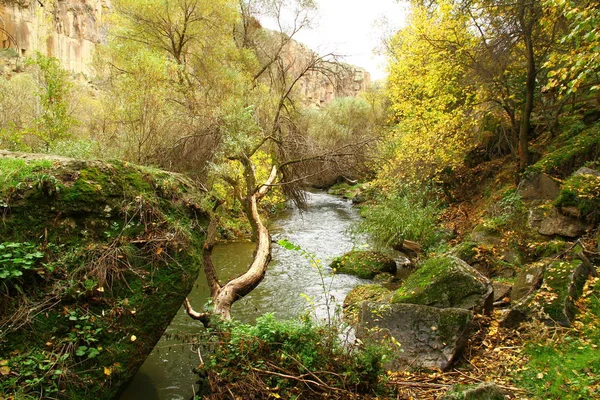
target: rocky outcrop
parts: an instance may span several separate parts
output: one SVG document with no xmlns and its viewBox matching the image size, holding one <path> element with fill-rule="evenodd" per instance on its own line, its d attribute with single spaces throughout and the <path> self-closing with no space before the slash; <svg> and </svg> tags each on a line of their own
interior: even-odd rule
<svg viewBox="0 0 600 400">
<path fill-rule="evenodd" d="M 528 277 L 522 285 L 520 281 L 515 282 L 515 289 L 519 290 L 520 296 L 514 295 L 515 300 L 519 300 L 509 311 L 502 322 L 505 327 L 514 327 L 534 315 L 547 323 L 570 327 L 576 315 L 575 303 L 582 293 L 583 288 L 589 276 L 594 273 L 593 269 L 580 260 L 566 261 L 548 259 L 532 266 L 522 275 Z M 536 285 L 530 282 L 538 280 Z M 528 292 L 524 290 L 531 286 Z M 523 286 L 523 290 L 518 289 Z"/>
<path fill-rule="evenodd" d="M 443 309 L 413 304 L 392 304 L 363 302 L 357 332 L 357 336 L 364 339 L 372 338 L 393 337 L 400 345 L 400 351 L 393 356 L 392 368 L 398 369 L 421 368 L 438 368 L 444 370 L 449 368 L 461 353 L 468 339 L 472 318 L 472 312 L 463 309 L 451 308 Z"/>
<path fill-rule="evenodd" d="M 452 256 L 430 258 L 412 274 L 406 280 L 393 296 L 392 303 L 407 303 L 424 305 L 442 308 L 460 308 L 489 313 L 493 304 L 493 288 L 490 280 L 461 260 Z"/>
<path fill-rule="evenodd" d="M 64 67 L 72 72 L 90 74 L 90 66 L 96 45 L 104 40 L 105 33 L 102 28 L 102 22 L 111 5 L 109 0 L 59 0 L 45 1 L 21 0 L 23 1 L 7 2 L 4 6 L 0 5 L 0 47 L 14 49 L 19 56 L 29 56 L 38 51 L 58 58 Z"/>
<path fill-rule="evenodd" d="M 591 226 L 576 218 L 571 217 L 563 214 L 557 209 L 550 204 L 545 204 L 530 210 L 528 220 L 528 226 L 544 236 L 553 236 L 557 235 L 572 238 L 578 237 L 585 233 Z"/>
<path fill-rule="evenodd" d="M 525 178 L 521 181 L 517 192 L 523 200 L 554 200 L 558 195 L 560 191 L 560 186 L 556 181 L 546 174 L 540 172 L 531 175 Z"/>
<path fill-rule="evenodd" d="M 71 398 L 113 399 L 136 372 L 161 336 L 194 284 L 201 265 L 199 253 L 204 235 L 205 217 L 199 205 L 204 195 L 194 183 L 183 176 L 121 162 L 84 161 L 58 157 L 0 152 L 0 250 L 2 283 L 0 290 L 0 358 L 11 373 L 10 387 L 0 384 L 0 392 L 54 396 L 53 390 L 68 393 Z M 31 376 L 46 376 L 54 379 L 30 380 Z"/>
</svg>

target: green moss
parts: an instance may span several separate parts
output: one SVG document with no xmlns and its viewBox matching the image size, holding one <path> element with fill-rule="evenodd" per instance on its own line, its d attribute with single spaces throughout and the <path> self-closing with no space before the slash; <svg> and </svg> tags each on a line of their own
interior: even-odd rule
<svg viewBox="0 0 600 400">
<path fill-rule="evenodd" d="M 396 264 L 394 260 L 387 256 L 381 253 L 369 251 L 352 251 L 342 256 L 336 258 L 331 262 L 330 267 L 336 270 L 336 272 L 356 276 L 365 279 L 372 279 L 377 275 L 386 272 L 396 274 Z"/>
<path fill-rule="evenodd" d="M 344 310 L 344 318 L 352 323 L 358 322 L 358 315 L 360 311 L 360 306 L 363 301 L 376 302 L 388 302 L 393 292 L 378 284 L 369 284 L 367 285 L 361 285 L 356 287 L 350 291 L 344 300 L 343 306 Z"/>
<path fill-rule="evenodd" d="M 553 175 L 566 176 L 589 161 L 597 160 L 600 153 L 600 123 L 581 131 L 579 129 L 575 131 L 565 131 L 562 136 L 556 142 L 554 150 L 549 152 L 535 164 L 528 168 L 528 172 L 545 172 Z"/>
<path fill-rule="evenodd" d="M 591 222 L 596 222 L 600 220 L 600 177 L 585 174 L 571 177 L 564 182 L 559 197 L 555 200 L 554 205 L 558 207 L 576 207 L 582 216 Z"/>
<path fill-rule="evenodd" d="M 588 294 L 578 303 L 582 311 L 577 318 L 580 323 L 579 329 L 573 329 L 558 331 L 553 335 L 551 340 L 544 335 L 532 336 L 532 340 L 526 345 L 524 351 L 527 361 L 526 365 L 513 373 L 517 385 L 529 391 L 531 398 L 542 399 L 564 399 L 571 400 L 600 398 L 600 329 L 600 298 L 598 294 L 598 287 L 591 285 Z"/>
<path fill-rule="evenodd" d="M 189 180 L 181 176 L 119 162 L 111 163 L 71 161 L 29 161 L 0 158 L 0 167 L 6 174 L 0 184 L 6 206 L 0 236 L 5 240 L 30 242 L 43 253 L 46 267 L 0 286 L 0 325 L 8 326 L 0 336 L 0 360 L 6 360 L 15 374 L 0 383 L 0 393 L 26 395 L 42 390 L 51 398 L 59 392 L 70 398 L 114 398 L 147 356 L 188 293 L 199 272 L 203 232 L 202 195 Z M 43 310 L 22 323 L 12 323 L 27 314 L 22 307 Z M 45 366 L 43 371 L 33 365 Z"/>
<path fill-rule="evenodd" d="M 451 257 L 444 256 L 427 259 L 413 274 L 412 273 L 394 294 L 391 303 L 409 303 L 440 307 L 447 307 L 470 308 L 474 306 L 482 307 L 481 301 L 487 290 L 484 283 L 480 282 L 480 276 L 475 276 L 476 272 L 462 265 L 460 260 Z"/>
<path fill-rule="evenodd" d="M 566 326 L 570 325 L 570 320 L 575 314 L 574 302 L 581 294 L 585 281 L 585 277 L 580 277 L 576 270 L 583 265 L 579 259 L 572 261 L 554 261 L 547 266 L 544 273 L 544 283 L 540 290 L 536 295 L 535 300 L 540 303 L 543 309 L 549 316 L 554 321 Z M 574 283 L 573 290 L 571 284 Z"/>
</svg>

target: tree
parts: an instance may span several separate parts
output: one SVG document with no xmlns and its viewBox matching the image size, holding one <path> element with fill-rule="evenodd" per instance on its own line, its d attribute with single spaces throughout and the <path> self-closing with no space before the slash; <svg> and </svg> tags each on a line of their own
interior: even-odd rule
<svg viewBox="0 0 600 400">
<path fill-rule="evenodd" d="M 31 133 L 43 141 L 47 152 L 51 145 L 57 141 L 70 137 L 71 133 L 70 131 L 76 122 L 72 116 L 69 101 L 69 95 L 72 85 L 69 79 L 68 72 L 61 67 L 59 60 L 53 57 L 48 57 L 37 52 L 33 59 L 29 60 L 31 64 L 36 67 L 35 74 L 39 85 L 38 98 L 38 108 L 35 128 Z"/>
<path fill-rule="evenodd" d="M 430 10 L 422 6 L 414 6 L 406 27 L 400 30 L 390 41 L 388 54 L 390 75 L 388 79 L 387 94 L 390 100 L 391 117 L 396 125 L 384 151 L 383 159 L 387 159 L 380 174 L 384 181 L 394 182 L 399 177 L 412 182 L 427 181 L 436 178 L 443 169 L 460 164 L 467 149 L 472 146 L 475 129 L 474 113 L 478 92 L 469 74 L 470 55 L 475 44 L 474 38 L 468 31 L 467 18 L 456 10 L 450 2 L 440 2 L 438 7 Z"/>
</svg>

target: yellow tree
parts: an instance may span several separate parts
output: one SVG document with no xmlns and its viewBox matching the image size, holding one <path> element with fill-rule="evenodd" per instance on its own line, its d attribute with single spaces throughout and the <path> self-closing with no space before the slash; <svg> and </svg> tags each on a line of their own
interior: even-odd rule
<svg viewBox="0 0 600 400">
<path fill-rule="evenodd" d="M 389 73 L 387 92 L 391 104 L 392 118 L 396 125 L 388 146 L 388 160 L 380 176 L 389 181 L 402 178 L 412 182 L 428 181 L 444 169 L 461 163 L 466 150 L 472 145 L 475 123 L 474 106 L 476 101 L 477 89 L 468 75 L 469 57 L 475 43 L 467 28 L 467 18 L 455 10 L 449 2 L 442 2 L 432 11 L 420 6 L 414 6 L 406 27 L 398 32 L 391 40 L 388 47 Z"/>
</svg>

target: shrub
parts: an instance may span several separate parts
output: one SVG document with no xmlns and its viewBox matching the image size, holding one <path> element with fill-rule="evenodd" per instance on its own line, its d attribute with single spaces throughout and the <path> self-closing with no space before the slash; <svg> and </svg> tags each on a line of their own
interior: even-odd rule
<svg viewBox="0 0 600 400">
<path fill-rule="evenodd" d="M 395 246 L 401 244 L 404 239 L 418 242 L 425 248 L 430 247 L 442 238 L 442 233 L 438 228 L 438 216 L 440 212 L 441 205 L 436 195 L 432 190 L 425 188 L 417 189 L 413 187 L 404 186 L 393 193 L 382 197 L 378 199 L 377 205 L 363 209 L 362 214 L 365 218 L 356 226 L 356 232 L 368 234 L 378 247 Z"/>
<path fill-rule="evenodd" d="M 279 321 L 270 313 L 257 319 L 256 325 L 217 322 L 201 341 L 208 344 L 208 356 L 202 372 L 206 374 L 213 398 L 220 398 L 219 393 L 243 394 L 244 398 L 296 398 L 301 397 L 314 398 L 315 393 L 329 393 L 331 398 L 347 397 L 351 393 L 373 393 L 378 390 L 386 352 L 385 347 L 377 345 L 366 345 L 361 348 L 344 346 L 336 329 L 330 326 L 317 324 L 307 317 L 296 320 Z"/>
</svg>

